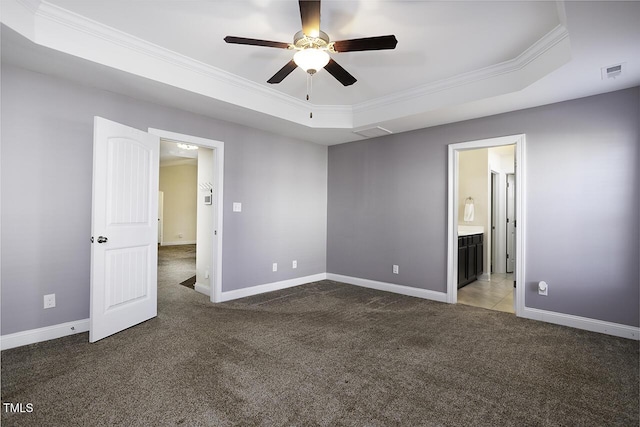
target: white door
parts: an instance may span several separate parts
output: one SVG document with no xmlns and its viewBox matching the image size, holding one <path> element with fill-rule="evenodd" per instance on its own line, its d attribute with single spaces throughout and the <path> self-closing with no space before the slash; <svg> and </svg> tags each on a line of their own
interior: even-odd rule
<svg viewBox="0 0 640 427">
<path fill-rule="evenodd" d="M 507 237 L 506 272 L 510 273 L 514 272 L 516 255 L 515 254 L 515 228 L 516 224 L 515 211 L 515 174 L 507 174 Z"/>
<path fill-rule="evenodd" d="M 159 137 L 95 116 L 94 123 L 94 142 L 92 228 L 90 313 L 90 342 L 96 341 L 149 319 L 157 316 L 157 232 Z"/>
</svg>

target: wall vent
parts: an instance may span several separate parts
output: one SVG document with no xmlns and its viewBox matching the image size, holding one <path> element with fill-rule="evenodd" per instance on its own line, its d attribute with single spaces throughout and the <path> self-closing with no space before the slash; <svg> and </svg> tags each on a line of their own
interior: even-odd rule
<svg viewBox="0 0 640 427">
<path fill-rule="evenodd" d="M 612 66 L 603 67 L 601 70 L 602 75 L 602 79 L 605 80 L 610 78 L 614 79 L 622 74 L 624 67 L 626 63 L 619 63 L 621 64 L 610 65 Z"/>
<path fill-rule="evenodd" d="M 368 138 L 383 136 L 388 135 L 393 133 L 389 130 L 378 126 L 374 126 L 376 127 L 367 128 L 359 130 L 353 132 L 361 136 Z"/>
</svg>

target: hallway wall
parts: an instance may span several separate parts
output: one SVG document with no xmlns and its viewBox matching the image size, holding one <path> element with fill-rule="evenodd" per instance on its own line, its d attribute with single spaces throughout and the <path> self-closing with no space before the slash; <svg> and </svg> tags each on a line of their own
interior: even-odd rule
<svg viewBox="0 0 640 427">
<path fill-rule="evenodd" d="M 159 174 L 159 190 L 164 192 L 163 229 L 163 245 L 188 244 L 196 244 L 197 234 L 197 164 L 181 164 L 179 165 L 161 166 Z"/>
</svg>

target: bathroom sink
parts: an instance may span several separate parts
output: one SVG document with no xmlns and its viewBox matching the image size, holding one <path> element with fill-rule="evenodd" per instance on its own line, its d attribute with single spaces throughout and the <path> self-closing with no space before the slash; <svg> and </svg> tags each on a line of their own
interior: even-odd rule
<svg viewBox="0 0 640 427">
<path fill-rule="evenodd" d="M 484 233 L 484 227 L 482 226 L 466 225 L 458 225 L 458 236 L 464 236 L 476 234 L 480 234 Z"/>
</svg>

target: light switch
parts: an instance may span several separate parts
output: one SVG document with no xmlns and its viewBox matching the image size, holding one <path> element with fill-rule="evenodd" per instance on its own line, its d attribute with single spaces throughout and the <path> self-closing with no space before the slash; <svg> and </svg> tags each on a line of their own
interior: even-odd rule
<svg viewBox="0 0 640 427">
<path fill-rule="evenodd" d="M 241 212 L 242 210 L 242 203 L 238 202 L 233 202 L 233 212 Z"/>
</svg>

